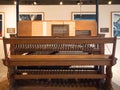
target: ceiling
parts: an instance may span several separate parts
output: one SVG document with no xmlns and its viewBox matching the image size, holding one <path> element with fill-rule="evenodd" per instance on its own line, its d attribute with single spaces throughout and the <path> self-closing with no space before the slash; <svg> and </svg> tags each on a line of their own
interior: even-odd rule
<svg viewBox="0 0 120 90">
<path fill-rule="evenodd" d="M 19 0 L 20 4 L 23 5 L 29 5 L 33 4 L 42 5 L 59 5 L 61 1 L 62 1 L 63 5 L 77 5 L 79 2 L 84 5 L 92 5 L 96 3 L 96 0 L 23 0 Z M 111 1 L 113 5 L 114 4 L 120 4 L 120 0 L 99 0 L 99 4 L 105 5 L 108 4 L 108 1 Z M 0 5 L 11 5 L 15 3 L 13 2 L 17 0 L 0 0 Z"/>
</svg>

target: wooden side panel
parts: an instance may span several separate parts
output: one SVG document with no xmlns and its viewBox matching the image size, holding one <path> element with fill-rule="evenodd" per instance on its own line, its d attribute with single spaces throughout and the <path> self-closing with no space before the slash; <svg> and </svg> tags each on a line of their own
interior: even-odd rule
<svg viewBox="0 0 120 90">
<path fill-rule="evenodd" d="M 32 22 L 30 21 L 19 21 L 18 26 L 18 36 L 31 36 L 32 34 Z"/>
<path fill-rule="evenodd" d="M 42 36 L 43 34 L 43 22 L 41 21 L 33 21 L 32 24 L 32 36 Z"/>
<path fill-rule="evenodd" d="M 97 28 L 96 21 L 92 20 L 81 20 L 77 21 L 61 20 L 49 20 L 47 21 L 19 21 L 18 28 L 18 36 L 51 36 L 52 34 L 52 25 L 63 25 L 68 24 L 69 26 L 69 36 L 75 36 L 75 30 L 90 30 L 91 32 L 91 36 L 97 36 Z"/>
<path fill-rule="evenodd" d="M 62 24 L 60 25 L 65 24 L 61 21 L 47 21 L 46 30 L 46 36 L 52 36 L 52 25 L 57 25 Z"/>
<path fill-rule="evenodd" d="M 80 21 L 75 21 L 75 30 L 90 30 L 91 32 L 91 36 L 97 36 L 97 28 L 96 21 L 94 20 L 78 20 Z"/>
<path fill-rule="evenodd" d="M 75 36 L 75 21 L 64 21 L 64 24 L 68 24 L 69 26 L 69 36 Z"/>
<path fill-rule="evenodd" d="M 67 86 L 69 87 L 65 86 L 41 86 L 33 85 L 31 86 L 17 87 L 16 86 L 15 90 L 97 90 L 97 88 L 95 87 L 91 87 L 93 86 L 89 87 L 85 86 L 87 87 L 77 87 Z"/>
</svg>

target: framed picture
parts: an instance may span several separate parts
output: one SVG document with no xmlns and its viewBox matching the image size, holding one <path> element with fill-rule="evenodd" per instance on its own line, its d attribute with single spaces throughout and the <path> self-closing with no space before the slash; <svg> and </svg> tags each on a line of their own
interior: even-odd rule
<svg viewBox="0 0 120 90">
<path fill-rule="evenodd" d="M 91 12 L 92 13 L 88 12 L 84 13 L 86 12 L 72 12 L 72 20 L 96 20 L 96 13 L 93 13 Z"/>
<path fill-rule="evenodd" d="M 63 24 L 65 25 L 57 24 L 53 24 L 52 27 L 52 36 L 69 36 L 69 24 Z"/>
<path fill-rule="evenodd" d="M 7 28 L 7 33 L 12 33 L 10 34 L 15 33 L 15 28 Z"/>
<path fill-rule="evenodd" d="M 103 27 L 101 28 L 100 29 L 100 33 L 106 34 L 104 33 L 109 33 L 109 28 L 107 27 Z"/>
<path fill-rule="evenodd" d="M 0 13 L 0 37 L 2 37 L 4 32 L 4 13 Z"/>
<path fill-rule="evenodd" d="M 120 12 L 112 12 L 112 16 L 111 14 L 112 18 L 112 31 L 111 29 L 112 33 L 112 37 L 114 37 L 115 36 L 120 38 Z"/>
<path fill-rule="evenodd" d="M 24 12 L 23 14 L 23 12 L 19 14 L 19 21 L 25 20 L 34 21 L 39 20 L 43 20 L 44 18 L 44 14 L 45 13 L 41 12 L 36 13 L 38 12 L 32 13 L 26 13 Z"/>
</svg>

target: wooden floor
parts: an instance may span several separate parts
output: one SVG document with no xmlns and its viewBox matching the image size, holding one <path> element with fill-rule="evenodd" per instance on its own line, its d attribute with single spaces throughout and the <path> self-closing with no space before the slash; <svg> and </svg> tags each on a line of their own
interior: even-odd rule
<svg viewBox="0 0 120 90">
<path fill-rule="evenodd" d="M 8 83 L 7 79 L 0 82 L 0 90 L 9 90 L 8 87 Z M 120 86 L 119 86 L 114 83 L 112 83 L 114 90 L 120 90 Z M 53 90 L 49 87 L 45 89 L 44 87 L 41 87 L 41 89 L 38 89 L 37 87 L 32 89 L 35 90 L 44 90 L 42 89 L 47 90 Z M 87 88 L 85 89 L 81 89 L 84 90 L 97 90 L 94 88 Z M 57 89 L 60 90 L 69 90 L 66 88 L 62 89 L 64 88 L 62 88 Z M 74 89 L 68 89 L 71 90 L 80 90 L 76 88 L 72 88 Z M 24 90 L 30 90 L 26 88 L 23 88 L 25 89 L 21 89 Z M 21 90 L 20 88 L 19 90 Z"/>
<path fill-rule="evenodd" d="M 2 64 L 2 60 L 0 60 L 0 90 L 9 90 L 8 87 L 9 84 L 7 80 L 7 68 Z M 112 83 L 114 90 L 120 90 L 120 86 L 116 85 L 118 84 Z M 35 90 L 42 90 L 42 89 L 47 90 L 54 90 L 50 87 L 47 87 L 46 89 L 43 87 L 40 88 L 40 89 L 34 88 L 32 89 Z M 77 88 L 70 89 L 66 88 L 63 89 L 62 87 L 56 90 L 77 90 Z M 84 90 L 97 90 L 94 88 L 88 88 L 90 89 L 86 88 L 88 89 L 81 89 Z M 26 87 L 24 90 L 28 90 Z M 21 90 L 20 88 L 19 90 Z"/>
</svg>

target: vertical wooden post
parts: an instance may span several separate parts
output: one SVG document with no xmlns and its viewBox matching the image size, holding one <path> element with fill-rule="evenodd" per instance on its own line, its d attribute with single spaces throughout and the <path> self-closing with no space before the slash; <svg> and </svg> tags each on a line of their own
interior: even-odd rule
<svg viewBox="0 0 120 90">
<path fill-rule="evenodd" d="M 8 66 L 8 71 L 7 75 L 9 83 L 9 88 L 10 90 L 14 90 L 15 79 L 14 78 L 15 67 L 11 66 Z"/>
<path fill-rule="evenodd" d="M 107 66 L 106 69 L 106 88 L 105 86 L 106 89 L 104 90 L 111 90 L 112 88 L 111 79 L 112 81 L 112 68 L 111 67 L 113 66 Z"/>
</svg>

